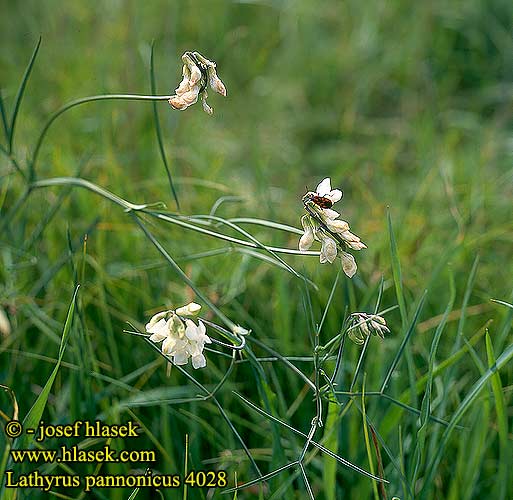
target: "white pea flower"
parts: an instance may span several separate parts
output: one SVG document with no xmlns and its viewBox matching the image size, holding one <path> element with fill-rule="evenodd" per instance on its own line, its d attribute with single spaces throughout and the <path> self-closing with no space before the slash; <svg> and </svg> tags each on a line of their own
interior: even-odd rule
<svg viewBox="0 0 513 500">
<path fill-rule="evenodd" d="M 213 110 L 206 102 L 208 96 L 206 88 L 209 84 L 213 90 L 226 97 L 226 89 L 223 83 L 217 75 L 215 63 L 207 59 L 198 52 L 185 52 L 182 57 L 183 65 L 182 73 L 183 79 L 175 91 L 175 95 L 171 96 L 168 102 L 174 109 L 183 110 L 196 103 L 200 95 L 201 97 L 203 109 L 207 114 L 213 115 Z"/>
<path fill-rule="evenodd" d="M 190 357 L 192 360 L 192 364 L 195 369 L 206 367 L 206 360 L 203 352 L 205 344 L 212 343 L 211 339 L 206 334 L 206 327 L 200 319 L 197 326 L 191 319 L 183 318 L 183 316 L 196 316 L 201 308 L 199 304 L 192 302 L 175 310 L 170 310 L 158 313 L 152 317 L 146 327 L 146 331 L 151 334 L 149 339 L 157 343 L 162 342 L 162 353 L 173 358 L 173 363 L 177 365 L 186 365 Z"/>
<path fill-rule="evenodd" d="M 350 315 L 349 327 L 347 331 L 350 340 L 361 346 L 370 335 L 378 336 L 383 339 L 385 334 L 390 332 L 383 317 L 375 314 L 359 313 L 354 313 Z"/>
<path fill-rule="evenodd" d="M 347 277 L 352 277 L 356 273 L 357 267 L 354 257 L 343 250 L 349 249 L 358 251 L 367 248 L 357 235 L 350 231 L 349 222 L 339 219 L 340 214 L 332 208 L 333 204 L 341 200 L 343 196 L 343 191 L 331 188 L 331 180 L 328 176 L 318 184 L 315 192 L 309 191 L 303 196 L 303 202 L 308 215 L 303 216 L 301 220 L 304 232 L 299 241 L 299 250 L 303 252 L 310 248 L 314 240 L 321 242 L 320 263 L 333 263 L 339 254 L 342 261 L 342 268 Z"/>
</svg>

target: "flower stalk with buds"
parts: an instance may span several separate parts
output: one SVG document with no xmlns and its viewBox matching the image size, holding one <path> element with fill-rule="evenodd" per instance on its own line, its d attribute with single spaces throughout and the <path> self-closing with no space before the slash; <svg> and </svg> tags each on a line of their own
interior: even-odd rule
<svg viewBox="0 0 513 500">
<path fill-rule="evenodd" d="M 331 208 L 338 201 L 343 197 L 343 192 L 337 189 L 332 190 L 330 178 L 325 178 L 317 187 L 315 192 L 308 192 L 303 198 L 303 202 L 308 215 L 304 215 L 301 220 L 304 232 L 299 242 L 299 250 L 303 252 L 308 250 L 315 240 L 321 242 L 320 260 L 321 264 L 334 262 L 338 255 L 340 255 L 344 273 L 351 278 L 356 273 L 357 267 L 354 257 L 344 250 L 350 249 L 358 251 L 367 248 L 360 238 L 351 232 L 347 222 L 339 219 L 340 214 Z"/>
<path fill-rule="evenodd" d="M 183 110 L 196 103 L 201 96 L 203 109 L 208 115 L 213 115 L 213 108 L 207 104 L 207 86 L 209 86 L 216 92 L 224 96 L 227 96 L 226 87 L 218 76 L 216 70 L 216 63 L 207 59 L 198 52 L 192 52 L 186 51 L 182 57 L 183 64 L 182 73 L 183 79 L 175 91 L 175 95 L 171 96 L 168 102 L 174 109 Z"/>
</svg>

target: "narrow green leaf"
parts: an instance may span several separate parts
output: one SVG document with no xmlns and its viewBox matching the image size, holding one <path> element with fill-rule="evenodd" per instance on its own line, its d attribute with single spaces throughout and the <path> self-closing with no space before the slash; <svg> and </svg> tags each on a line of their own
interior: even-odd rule
<svg viewBox="0 0 513 500">
<path fill-rule="evenodd" d="M 39 426 L 40 419 L 46 406 L 51 389 L 60 367 L 68 341 L 74 314 L 79 284 L 75 290 L 67 315 L 62 334 L 58 358 L 57 362 L 47 382 L 23 421 L 23 428 L 26 429 L 30 428 L 35 429 Z M 16 449 L 27 449 L 34 438 L 34 434 L 24 434 L 16 443 Z"/>
<path fill-rule="evenodd" d="M 427 291 L 425 291 L 420 300 L 406 334 L 392 362 L 385 378 L 381 387 L 380 392 L 384 392 L 388 384 L 393 372 L 395 369 L 410 338 L 415 331 L 415 327 L 417 322 L 424 303 Z"/>
<path fill-rule="evenodd" d="M 507 473 L 511 466 L 511 452 L 509 451 L 510 445 L 508 439 L 508 418 L 506 410 L 506 405 L 504 400 L 503 389 L 499 373 L 495 371 L 490 380 L 495 401 L 495 406 L 497 417 L 499 444 L 499 450 L 500 456 L 498 462 L 498 470 L 497 479 L 495 482 L 495 494 L 493 497 L 499 500 L 506 498 Z M 496 363 L 493 347 L 488 331 L 485 336 L 486 349 L 487 353 L 488 366 L 491 370 Z"/>
<path fill-rule="evenodd" d="M 339 417 L 338 419 L 339 408 L 338 404 L 328 403 L 328 412 L 323 437 L 323 442 L 325 446 L 336 454 L 338 453 L 339 445 L 339 435 L 338 431 L 339 425 Z M 323 478 L 326 500 L 336 500 L 336 480 L 337 462 L 328 456 L 323 456 Z"/>
<path fill-rule="evenodd" d="M 367 418 L 366 412 L 365 401 L 365 393 L 366 375 L 364 375 L 362 386 L 361 401 L 361 408 L 362 422 L 364 434 L 364 438 L 367 456 L 369 463 L 369 469 L 370 473 L 374 475 L 375 471 L 374 464 L 372 456 L 372 451 L 369 438 Z M 376 500 L 379 500 L 379 495 L 376 482 L 372 482 L 373 495 Z"/>
<path fill-rule="evenodd" d="M 25 89 L 40 47 L 42 38 L 40 36 L 33 52 L 30 60 L 27 66 L 15 99 L 14 110 L 11 119 L 11 123 L 9 133 L 9 145 L 8 149 L 9 153 L 12 153 L 14 136 L 16 121 L 23 96 Z"/>
<path fill-rule="evenodd" d="M 441 336 L 445 328 L 449 314 L 453 307 L 455 299 L 456 293 L 454 278 L 451 272 L 450 287 L 450 298 L 442 318 L 435 332 L 431 345 L 428 362 L 428 378 L 425 393 L 421 404 L 420 425 L 418 429 L 413 461 L 414 465 L 413 470 L 413 474 L 411 482 L 412 486 L 416 484 L 420 469 L 425 457 L 425 444 L 427 437 L 427 429 L 429 421 L 429 417 L 431 412 L 431 394 L 433 379 L 433 374 L 436 354 Z"/>
<path fill-rule="evenodd" d="M 7 142 L 9 139 L 9 135 L 10 137 L 9 131 L 9 127 L 8 125 L 6 111 L 4 106 L 3 97 L 0 88 L 0 113 L 2 121 L 4 131 L 6 138 Z"/>
<path fill-rule="evenodd" d="M 387 216 L 389 233 L 393 275 L 397 298 L 400 310 L 403 327 L 405 326 L 407 321 L 406 304 L 403 291 L 402 275 L 395 237 L 390 212 L 388 209 Z"/>
<path fill-rule="evenodd" d="M 495 373 L 506 365 L 513 357 L 513 344 L 506 348 L 497 359 L 495 364 L 486 371 L 475 383 L 456 411 L 449 423 L 440 440 L 435 455 L 431 461 L 425 476 L 424 489 L 431 487 L 437 468 L 442 458 L 446 446 L 457 424 L 470 406 L 477 398 L 481 392 L 486 386 Z"/>
</svg>

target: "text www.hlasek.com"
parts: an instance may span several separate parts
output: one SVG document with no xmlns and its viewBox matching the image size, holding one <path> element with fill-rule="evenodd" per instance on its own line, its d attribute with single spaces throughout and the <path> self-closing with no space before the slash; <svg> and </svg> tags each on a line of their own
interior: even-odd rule
<svg viewBox="0 0 513 500">
<path fill-rule="evenodd" d="M 33 463 L 43 462 L 48 463 L 59 462 L 80 462 L 84 463 L 95 462 L 119 462 L 123 463 L 130 462 L 156 462 L 156 454 L 154 450 L 122 450 L 118 452 L 105 445 L 102 449 L 96 450 L 85 450 L 81 449 L 77 446 L 68 447 L 62 446 L 57 450 L 11 450 L 10 454 L 14 463 L 28 462 Z"/>
</svg>

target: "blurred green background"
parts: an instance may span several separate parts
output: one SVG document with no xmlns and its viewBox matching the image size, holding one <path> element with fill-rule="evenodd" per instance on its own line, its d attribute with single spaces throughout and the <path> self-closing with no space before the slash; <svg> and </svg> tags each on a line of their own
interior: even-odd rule
<svg viewBox="0 0 513 500">
<path fill-rule="evenodd" d="M 300 227 L 301 196 L 326 176 L 345 191 L 339 211 L 369 248 L 355 255 L 360 270 L 352 280 L 341 278 L 320 339 L 323 344 L 339 332 L 345 312 L 372 311 L 382 275 L 385 285 L 382 308 L 397 304 L 391 264 L 387 211 L 389 206 L 401 265 L 405 300 L 410 320 L 424 290 L 428 291 L 413 338 L 390 383 L 390 394 L 397 398 L 428 371 L 428 358 L 434 332 L 450 299 L 450 275 L 454 277 L 456 296 L 437 354 L 437 365 L 458 351 L 462 356 L 434 379 L 433 413 L 448 420 L 488 365 L 483 335 L 487 327 L 497 356 L 512 342 L 510 309 L 489 300 L 513 301 L 512 139 L 513 113 L 513 5 L 508 1 L 332 1 L 152 2 L 0 1 L 0 85 L 6 111 L 10 115 L 24 70 L 40 34 L 43 41 L 22 102 L 15 131 L 14 155 L 25 170 L 44 122 L 63 104 L 79 97 L 108 93 L 150 94 L 149 57 L 153 40 L 158 95 L 170 95 L 181 79 L 181 53 L 195 49 L 214 61 L 229 93 L 226 99 L 210 91 L 214 117 L 206 116 L 199 104 L 179 113 L 164 101 L 157 104 L 164 145 L 184 215 L 208 214 L 218 198 L 231 195 L 215 212 L 222 217 L 254 217 Z M 0 161 L 0 223 L 0 303 L 12 326 L 0 343 L 0 382 L 14 389 L 23 418 L 54 367 L 63 322 L 77 279 L 82 284 L 71 342 L 45 411 L 45 420 L 54 424 L 89 418 L 117 422 L 138 417 L 148 429 L 136 446 L 149 448 L 159 441 L 167 453 L 156 468 L 169 474 L 183 471 L 185 433 L 190 435 L 189 468 L 223 468 L 243 482 L 256 477 L 239 444 L 211 401 L 176 404 L 176 399 L 194 396 L 199 392 L 175 370 L 167 378 L 165 364 L 141 339 L 122 334 L 127 321 L 143 325 L 153 313 L 194 300 L 194 295 L 124 211 L 93 193 L 75 188 L 36 189 L 6 223 L 25 185 L 4 154 Z M 383 456 L 388 497 L 413 498 L 462 498 L 504 498 L 513 492 L 512 480 L 503 475 L 511 465 L 512 368 L 501 370 L 504 408 L 499 412 L 490 386 L 481 394 L 451 438 L 431 484 L 424 484 L 424 468 L 434 456 L 444 427 L 435 425 L 425 450 L 417 486 L 410 483 L 418 423 L 416 414 L 398 411 L 384 398 L 368 398 L 368 411 L 389 449 Z M 39 156 L 37 179 L 79 175 L 135 203 L 164 202 L 170 211 L 176 210 L 159 153 L 151 102 L 108 101 L 86 104 L 63 114 L 50 129 Z M 233 321 L 253 330 L 252 336 L 285 356 L 312 356 L 302 283 L 287 272 L 214 239 L 148 219 L 149 228 L 198 287 Z M 262 407 L 267 396 L 270 412 L 307 433 L 316 408 L 302 381 L 279 362 L 262 363 L 262 373 L 245 363 L 238 364 L 218 398 L 265 473 L 296 458 L 303 441 L 281 428 L 281 433 L 232 395 L 235 389 Z M 307 468 L 316 498 L 371 498 L 372 482 L 340 466 L 332 475 L 333 462 L 317 454 Z M 360 414 L 354 404 L 323 436 L 341 456 L 369 471 Z M 398 309 L 386 316 L 392 334 L 381 343 L 373 338 L 366 359 L 366 391 L 377 390 L 406 332 Z M 319 292 L 311 290 L 312 313 L 319 323 L 339 266 L 320 266 L 316 257 L 288 256 L 286 261 L 318 284 Z M 297 248 L 297 235 L 244 224 L 263 244 Z M 206 370 L 193 374 L 209 388 L 219 381 L 229 362 L 212 355 Z M 349 345 L 343 367 L 343 382 L 349 384 L 361 349 Z M 286 498 L 308 498 L 300 478 L 290 483 Z M 266 499 L 291 477 L 289 471 L 275 478 L 263 495 Z M 95 498 L 127 498 L 130 491 L 97 491 Z M 407 404 L 420 409 L 424 386 L 407 397 Z M 0 410 L 11 416 L 9 397 L 0 398 Z M 103 470 L 126 474 L 127 466 L 105 465 Z M 312 363 L 297 361 L 298 367 L 310 377 Z M 189 498 L 210 498 L 206 492 L 191 489 Z M 238 498 L 258 498 L 256 493 L 245 489 Z M 208 257 L 202 253 L 221 248 L 227 252 Z M 504 418 L 509 434 L 498 438 Z M 251 344 L 258 356 L 269 354 Z M 80 242 L 87 231 L 87 249 Z"/>
</svg>

